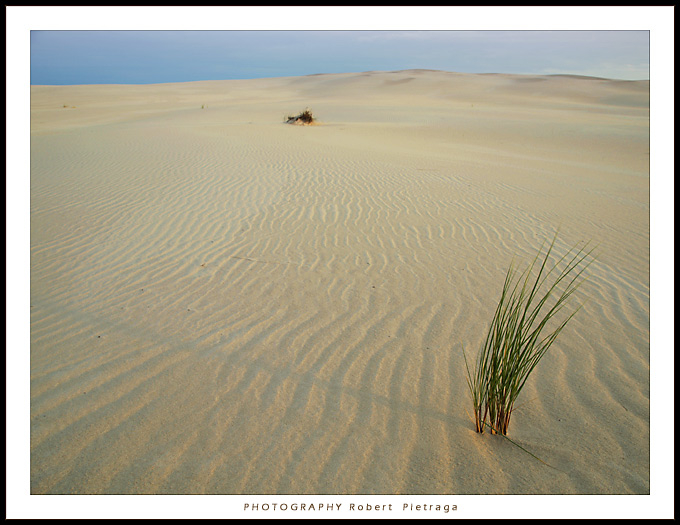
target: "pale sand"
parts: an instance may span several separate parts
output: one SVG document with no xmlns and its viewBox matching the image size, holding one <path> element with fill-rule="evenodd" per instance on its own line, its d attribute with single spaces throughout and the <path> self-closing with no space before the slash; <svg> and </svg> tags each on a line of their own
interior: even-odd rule
<svg viewBox="0 0 680 525">
<path fill-rule="evenodd" d="M 646 494 L 650 493 L 649 83 L 557 76 L 472 75 L 418 70 L 139 86 L 34 86 L 31 90 L 31 493 L 36 494 Z M 588 300 L 529 379 L 511 423 L 509 437 L 553 467 L 546 466 L 501 437 L 474 433 L 461 348 L 474 355 L 481 345 L 510 261 L 527 262 L 559 226 L 558 251 L 584 239 L 599 244 L 598 257 L 577 300 Z M 284 118 L 309 106 L 321 121 L 319 126 L 285 126 Z"/>
</svg>

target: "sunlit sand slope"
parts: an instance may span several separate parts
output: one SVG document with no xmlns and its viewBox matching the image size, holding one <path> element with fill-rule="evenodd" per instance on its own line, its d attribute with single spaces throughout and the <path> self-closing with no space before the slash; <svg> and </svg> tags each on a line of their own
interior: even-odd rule
<svg viewBox="0 0 680 525">
<path fill-rule="evenodd" d="M 31 91 L 31 492 L 42 494 L 649 494 L 649 83 L 557 76 L 471 75 L 415 70 L 270 79 L 134 86 L 32 86 Z M 579 241 L 593 241 L 599 255 L 574 303 L 586 302 L 531 376 L 519 400 L 507 436 L 551 466 L 546 466 L 502 437 L 474 433 L 462 350 L 473 356 L 483 342 L 509 263 L 526 264 L 559 227 L 558 255 Z M 286 126 L 284 118 L 309 106 L 319 120 L 316 126 Z"/>
</svg>

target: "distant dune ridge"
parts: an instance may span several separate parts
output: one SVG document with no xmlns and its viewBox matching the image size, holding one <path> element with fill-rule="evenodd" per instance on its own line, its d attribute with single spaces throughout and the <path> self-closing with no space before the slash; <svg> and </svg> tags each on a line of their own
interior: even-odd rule
<svg viewBox="0 0 680 525">
<path fill-rule="evenodd" d="M 31 493 L 36 494 L 648 494 L 650 490 L 649 359 L 649 83 L 563 76 L 477 75 L 425 70 L 411 70 L 152 85 L 31 86 Z M 483 342 L 510 262 L 526 263 L 559 227 L 556 256 L 582 240 L 598 244 L 597 257 L 575 299 L 585 303 L 535 370 L 517 402 L 507 436 L 553 467 L 548 467 L 500 436 L 474 432 L 462 349 L 474 356 Z M 314 109 L 317 126 L 286 126 L 281 118 L 306 106 Z"/>
</svg>

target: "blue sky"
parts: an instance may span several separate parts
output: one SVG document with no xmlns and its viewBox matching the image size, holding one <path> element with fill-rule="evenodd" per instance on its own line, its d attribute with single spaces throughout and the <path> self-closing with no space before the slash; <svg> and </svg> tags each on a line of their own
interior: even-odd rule
<svg viewBox="0 0 680 525">
<path fill-rule="evenodd" d="M 481 30 L 446 31 L 436 30 L 412 31 L 375 30 L 359 31 L 326 30 L 322 31 L 167 30 L 139 31 L 117 30 L 31 30 L 30 35 L 30 66 L 31 84 L 137 84 L 291 76 L 321 73 L 333 73 L 420 68 L 472 73 L 573 74 L 630 80 L 650 79 L 650 38 L 648 30 L 573 31 L 513 30 L 509 31 Z"/>
</svg>

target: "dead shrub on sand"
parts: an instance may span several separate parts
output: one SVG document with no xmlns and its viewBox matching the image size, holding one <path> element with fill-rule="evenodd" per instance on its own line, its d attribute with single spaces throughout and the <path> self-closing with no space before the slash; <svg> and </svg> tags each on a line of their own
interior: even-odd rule
<svg viewBox="0 0 680 525">
<path fill-rule="evenodd" d="M 297 115 L 290 115 L 286 117 L 286 123 L 290 124 L 303 125 L 310 125 L 316 122 L 316 120 L 311 111 L 308 108 L 303 111 Z"/>
</svg>

